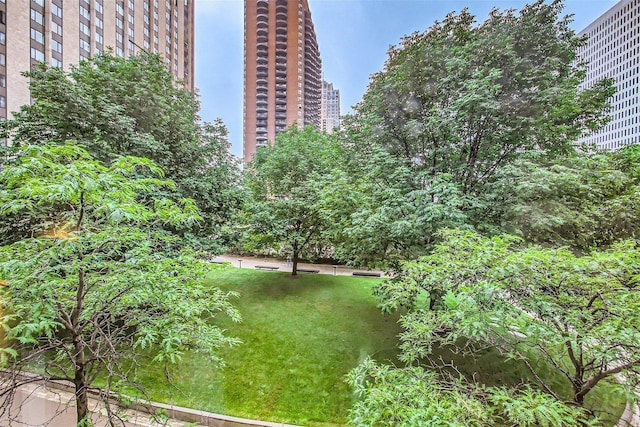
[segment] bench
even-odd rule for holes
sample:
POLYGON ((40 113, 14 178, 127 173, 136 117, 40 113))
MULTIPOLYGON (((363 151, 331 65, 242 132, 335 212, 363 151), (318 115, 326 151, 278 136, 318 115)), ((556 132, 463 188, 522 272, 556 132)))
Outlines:
POLYGON ((318 273, 321 271, 317 269, 297 268, 297 272, 314 273, 318 273))
POLYGON ((354 276, 374 277, 381 277, 381 273, 380 272, 362 271, 355 271, 351 274, 354 276))
POLYGON ((277 270, 281 267, 275 266, 257 265, 256 264, 255 269, 273 270, 277 270))

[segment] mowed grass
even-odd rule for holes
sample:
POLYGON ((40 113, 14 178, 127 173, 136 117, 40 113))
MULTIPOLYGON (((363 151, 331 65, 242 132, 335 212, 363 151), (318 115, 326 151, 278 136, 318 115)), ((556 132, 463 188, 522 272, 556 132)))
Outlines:
MULTIPOLYGON (((217 270, 209 277, 210 285, 241 294, 234 302, 244 319, 238 324, 221 317, 217 322, 228 334, 244 341, 239 346, 218 352, 226 362, 225 368, 216 368, 199 354, 187 353, 178 367, 170 368, 175 388, 166 385, 164 366, 141 359, 137 379, 147 389, 149 399, 235 416, 309 426, 333 426, 346 424, 349 409, 354 402, 352 393, 345 381, 345 375, 367 356, 372 356, 379 361, 396 363, 398 336, 401 330, 398 324, 399 315, 382 315, 370 290, 380 279, 304 274, 292 278, 288 273, 258 271, 247 269, 226 268, 217 270)), ((510 385, 533 382, 530 374, 522 364, 504 359, 495 349, 488 349, 472 358, 465 358, 444 348, 435 348, 434 357, 453 362, 462 373, 488 385, 510 385)), ((613 425, 624 409, 624 400, 618 393, 617 387, 602 384, 588 396, 587 407, 594 409, 607 420, 605 425, 613 425)), ((567 380, 549 367, 539 365, 542 375, 563 395, 569 392, 567 380)))
POLYGON ((240 293, 240 297, 233 301, 244 319, 240 324, 221 318, 217 323, 227 330, 227 334, 243 340, 239 346, 219 352, 226 362, 225 368, 215 369, 199 355, 191 353, 184 357, 179 369, 173 371, 173 379, 181 393, 163 385, 163 368, 148 366, 139 371, 139 380, 148 387, 151 399, 235 416, 304 425, 344 425, 353 399, 352 393, 345 381, 345 375, 369 354, 380 361, 394 360, 399 332, 398 315, 383 315, 377 307, 370 288, 380 279, 340 276, 301 274, 296 278, 284 273, 228 268, 215 271, 209 278, 211 285, 240 293))

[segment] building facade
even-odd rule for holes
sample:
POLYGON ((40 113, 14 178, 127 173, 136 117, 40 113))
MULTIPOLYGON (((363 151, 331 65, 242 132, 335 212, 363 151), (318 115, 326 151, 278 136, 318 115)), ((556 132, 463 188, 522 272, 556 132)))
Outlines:
POLYGON ((194 36, 195 0, 0 0, 0 120, 8 118, 12 111, 17 111, 20 106, 31 102, 27 79, 20 75, 35 63, 44 61, 67 70, 73 65, 110 47, 114 55, 126 57, 143 51, 160 54, 176 80, 183 80, 186 88, 194 90, 194 36))
POLYGON ((300 127, 310 124, 320 127, 321 69, 321 62, 318 45, 309 7, 308 0, 244 0, 244 129, 243 133, 244 161, 249 162, 258 147, 275 140, 276 135, 290 125, 296 124, 300 127))
POLYGON ((611 109, 611 120, 604 128, 580 141, 592 144, 602 150, 615 150, 627 145, 640 143, 640 0, 621 0, 578 34, 589 37, 586 45, 580 48, 578 52, 580 58, 588 62, 587 73, 584 88, 590 87, 603 78, 612 78, 617 90, 615 95, 610 99, 611 109))
POLYGON ((321 129, 329 133, 332 133, 334 128, 340 127, 340 90, 334 89, 333 84, 323 81, 322 83, 321 106, 321 129))

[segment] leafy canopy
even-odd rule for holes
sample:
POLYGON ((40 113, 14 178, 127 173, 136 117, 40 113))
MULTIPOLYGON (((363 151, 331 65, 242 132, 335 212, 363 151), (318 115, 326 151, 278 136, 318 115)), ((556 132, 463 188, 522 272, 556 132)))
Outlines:
MULTIPOLYGON (((3 309, 1 323, 7 341, 0 350, 0 363, 15 370, 37 370, 43 379, 61 379, 73 382, 76 392, 78 423, 87 421, 87 393, 99 374, 107 378, 106 390, 128 384, 141 354, 153 354, 157 363, 177 362, 186 349, 195 348, 219 362, 214 349, 237 342, 209 322, 220 312, 238 321, 239 315, 229 302, 230 294, 202 285, 200 280, 210 268, 193 250, 183 247, 178 254, 168 256, 167 248, 175 239, 153 230, 152 224, 164 225, 195 224, 201 219, 192 200, 155 199, 152 205, 138 203, 139 195, 173 187, 173 183, 162 178, 162 170, 149 160, 130 156, 117 158, 110 166, 103 165, 77 144, 68 142, 62 145, 25 146, 15 164, 5 166, 0 173, 0 213, 14 215, 29 224, 29 237, 0 248, 0 304, 3 309)), ((21 383, 20 378, 4 378, 2 405, 10 405, 13 393, 21 383)))
POLYGON ((308 126, 301 130, 291 127, 277 136, 276 143, 260 148, 247 168, 245 175, 245 184, 248 194, 244 212, 248 228, 249 246, 260 248, 271 248, 292 255, 295 275, 297 262, 300 256, 315 256, 327 247, 325 232, 331 225, 325 212, 324 207, 328 200, 339 196, 332 193, 331 171, 343 157, 341 149, 327 134, 308 126))
POLYGON ((585 398, 601 382, 615 383, 621 381, 630 396, 634 396, 640 359, 637 343, 640 338, 640 294, 638 288, 640 254, 636 241, 626 241, 613 245, 611 249, 579 257, 565 249, 545 249, 535 246, 518 248, 519 239, 511 236, 482 237, 471 232, 450 230, 441 232, 443 240, 430 255, 413 262, 407 262, 395 277, 382 283, 376 291, 385 310, 408 309, 401 322, 405 331, 401 336, 402 360, 409 362, 443 367, 442 362, 431 358, 433 347, 450 346, 472 356, 479 347, 490 345, 511 359, 519 361, 529 369, 536 380, 531 386, 549 398, 586 410, 585 415, 595 416, 585 404, 585 398), (565 379, 566 393, 549 382, 540 370, 549 365, 565 379))
MULTIPOLYGON (((220 250, 225 243, 222 230, 239 204, 239 163, 230 153, 226 127, 220 120, 210 123, 201 123, 198 116, 199 104, 197 97, 173 79, 159 55, 143 54, 122 58, 104 52, 72 67, 68 72, 44 63, 24 74, 28 80, 33 102, 22 107, 6 125, 13 142, 13 150, 19 150, 22 145, 40 145, 44 140, 63 144, 70 139, 80 141, 94 158, 108 164, 119 156, 130 155, 152 159, 175 183, 174 188, 165 188, 154 197, 193 198, 203 216, 197 227, 185 224, 168 228, 198 245, 213 250, 220 250)), ((11 236, 21 237, 16 231, 11 236)))
POLYGON ((342 241, 337 250, 344 259, 360 262, 372 262, 397 258, 409 258, 426 253, 440 227, 467 228, 489 233, 504 232, 501 194, 493 192, 497 173, 519 159, 535 157, 550 158, 574 151, 573 143, 577 138, 602 126, 607 120, 607 100, 614 92, 612 82, 606 78, 585 91, 580 88, 585 76, 585 65, 578 61, 576 49, 584 43, 569 26, 570 19, 562 16, 562 1, 537 1, 518 12, 493 10, 485 21, 479 24, 467 10, 449 15, 426 31, 405 37, 398 46, 390 48, 384 69, 372 77, 367 91, 343 131, 343 141, 353 158, 345 172, 358 193, 353 196, 354 204, 345 213, 342 241), (360 250, 356 242, 365 243, 360 250))

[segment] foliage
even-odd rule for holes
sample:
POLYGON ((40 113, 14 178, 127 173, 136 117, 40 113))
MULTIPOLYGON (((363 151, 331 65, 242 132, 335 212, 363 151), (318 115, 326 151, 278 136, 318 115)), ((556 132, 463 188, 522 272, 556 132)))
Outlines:
MULTIPOLYGON (((28 78, 33 103, 22 107, 6 125, 15 150, 26 144, 41 144, 43 140, 64 144, 67 139, 77 140, 84 145, 93 157, 107 164, 120 155, 130 155, 149 158, 161 167, 176 186, 154 196, 194 199, 203 216, 197 227, 181 225, 177 231, 184 237, 198 236, 197 243, 211 250, 220 250, 221 239, 206 239, 210 237, 220 237, 221 224, 227 222, 239 202, 238 188, 239 166, 237 160, 230 154, 226 128, 219 120, 214 123, 200 123, 198 115, 199 103, 195 95, 175 81, 158 55, 142 54, 123 59, 107 53, 97 55, 73 67, 68 71, 42 63, 23 75, 28 78)), ((23 237, 18 233, 12 233, 7 241, 23 237)))
POLYGON ((340 148, 327 134, 309 127, 299 130, 293 126, 278 135, 275 144, 260 148, 247 168, 245 176, 245 184, 248 194, 244 210, 250 241, 250 246, 276 249, 290 254, 293 262, 293 275, 297 275, 297 264, 300 256, 312 256, 328 246, 324 233, 330 226, 324 207, 331 195, 327 190, 332 185, 331 172, 341 161, 343 154, 340 148))
MULTIPOLYGON (((353 220, 347 227, 347 241, 364 241, 372 257, 379 260, 407 252, 406 260, 416 253, 425 254, 434 238, 433 232, 442 226, 471 228, 488 233, 501 232, 502 221, 499 196, 491 192, 496 173, 517 159, 532 157, 550 158, 574 151, 573 142, 582 135, 598 128, 607 122, 607 101, 615 89, 608 78, 585 90, 579 89, 585 75, 585 66, 577 61, 577 48, 584 43, 569 26, 570 18, 561 18, 562 1, 546 2, 539 0, 518 12, 493 10, 485 22, 475 25, 473 16, 464 9, 459 15, 451 14, 425 32, 406 36, 399 46, 391 47, 383 71, 373 75, 363 99, 355 108, 355 115, 346 123, 343 138, 353 160, 347 168, 355 183, 366 182, 351 213, 353 220)), ((345 249, 345 258, 365 258, 350 246, 345 249)))
POLYGON ((591 248, 608 246, 619 240, 629 238, 640 239, 640 198, 640 175, 638 171, 640 146, 635 145, 613 152, 574 156, 556 159, 553 163, 520 162, 502 172, 495 185, 495 194, 501 194, 506 222, 511 231, 520 233, 526 241, 555 246, 567 245, 577 250, 587 251, 591 248))
MULTIPOLYGON (((138 195, 173 187, 173 182, 161 178, 162 170, 149 160, 130 156, 116 158, 109 167, 93 159, 87 151, 72 143, 24 147, 15 163, 0 170, 0 213, 14 214, 30 225, 28 238, 0 247, 0 278, 6 285, 0 289, 1 304, 5 309, 2 319, 8 345, 0 350, 1 363, 15 370, 40 370, 38 378, 70 380, 75 386, 78 423, 88 420, 87 394, 98 375, 106 375, 106 392, 119 383, 127 383, 141 353, 154 355, 154 363, 178 362, 187 348, 195 348, 219 363, 215 350, 221 346, 236 343, 209 321, 220 312, 238 321, 239 315, 229 302, 230 293, 203 286, 200 281, 209 269, 208 264, 200 260, 197 253, 185 247, 175 256, 167 256, 167 245, 178 245, 164 234, 152 231, 150 224, 174 226, 197 222, 200 217, 192 200, 155 199, 152 206, 139 204, 138 195)), ((11 406, 13 392, 22 384, 18 377, 6 379, 1 395, 4 411, 11 406)), ((109 412, 111 420, 118 414, 109 412)))
POLYGON ((464 209, 469 199, 461 193, 449 174, 440 174, 435 177, 428 177, 425 172, 409 167, 401 160, 382 149, 373 146, 365 160, 367 168, 359 174, 351 162, 347 167, 348 171, 334 171, 331 191, 336 196, 324 198, 327 202, 326 210, 332 221, 331 239, 335 244, 336 258, 352 264, 374 266, 382 263, 391 264, 403 259, 409 259, 420 255, 433 244, 437 230, 444 227, 466 227, 470 219, 464 209))
POLYGON ((527 387, 514 391, 505 388, 485 387, 470 383, 463 383, 460 379, 452 378, 447 382, 443 382, 436 372, 417 367, 396 368, 376 363, 368 358, 357 368, 349 374, 349 381, 360 399, 353 407, 350 416, 350 426, 397 426, 466 427, 494 425, 511 425, 537 427, 568 426, 585 426, 590 424, 578 408, 562 404, 550 396, 539 393, 527 387))
POLYGON ((599 383, 621 381, 630 396, 634 395, 640 369, 640 354, 637 343, 640 338, 640 296, 638 290, 640 252, 635 241, 620 242, 607 251, 596 252, 580 257, 565 249, 543 249, 535 246, 518 249, 519 240, 511 235, 485 238, 470 232, 448 230, 442 232, 443 242, 437 245, 432 254, 417 261, 406 263, 396 277, 382 283, 376 291, 385 311, 405 307, 408 311, 401 321, 404 331, 401 335, 402 359, 407 362, 426 362, 438 367, 438 362, 430 357, 435 346, 452 346, 470 354, 487 345, 494 347, 508 357, 524 364, 536 379, 538 392, 575 407, 585 407, 585 398, 599 383), (540 375, 538 361, 544 361, 564 376, 570 392, 564 395, 540 375))

